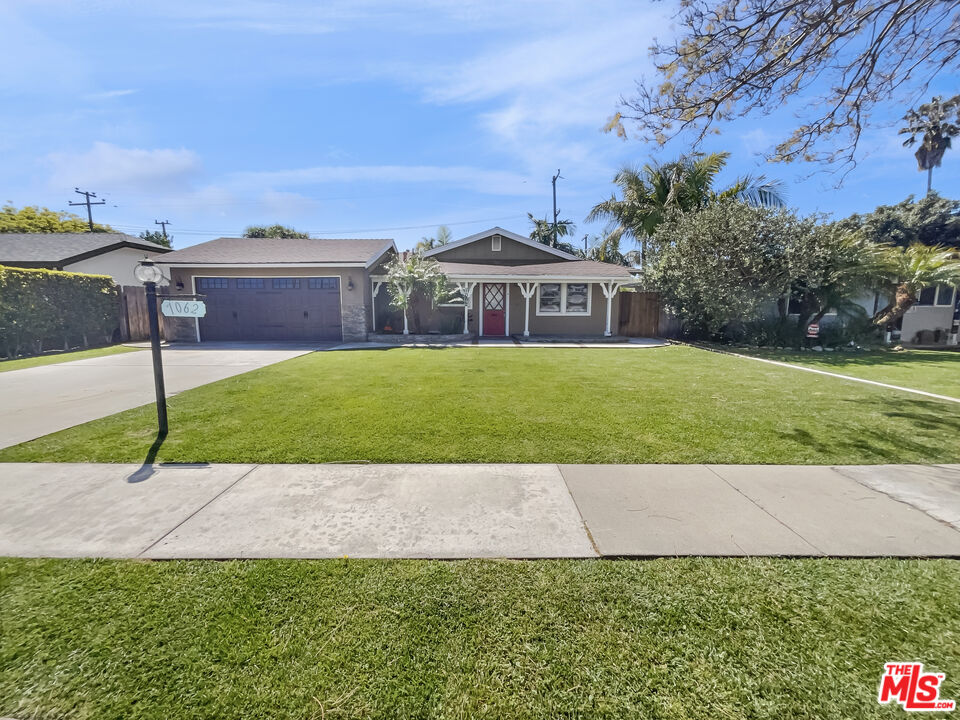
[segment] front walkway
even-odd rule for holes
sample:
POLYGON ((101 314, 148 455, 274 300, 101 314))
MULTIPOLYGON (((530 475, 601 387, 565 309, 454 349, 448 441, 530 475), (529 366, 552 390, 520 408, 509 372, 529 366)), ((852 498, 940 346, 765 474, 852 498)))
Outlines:
POLYGON ((138 558, 363 557, 508 558, 701 555, 866 556, 960 556, 960 466, 895 466, 521 465, 211 465, 149 466, 98 464, 0 464, 0 556, 94 556, 138 558))

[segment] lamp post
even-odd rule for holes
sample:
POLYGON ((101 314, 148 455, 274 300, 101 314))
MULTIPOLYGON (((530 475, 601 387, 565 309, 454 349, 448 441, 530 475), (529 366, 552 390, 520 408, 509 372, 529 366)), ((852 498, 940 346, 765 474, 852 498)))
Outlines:
POLYGON ((158 421, 158 432, 159 436, 165 436, 168 430, 167 413, 160 343, 160 333, 157 303, 156 285, 163 277, 160 269, 151 260, 144 260, 135 269, 134 274, 139 281, 144 283, 149 321, 158 421))

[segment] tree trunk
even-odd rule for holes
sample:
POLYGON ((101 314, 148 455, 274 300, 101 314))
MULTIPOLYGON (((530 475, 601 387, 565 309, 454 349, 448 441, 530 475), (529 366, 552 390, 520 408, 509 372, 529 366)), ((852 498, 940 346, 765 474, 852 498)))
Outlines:
POLYGON ((896 288, 894 301, 878 313, 874 318, 874 323, 878 325, 884 325, 896 322, 908 310, 916 303, 917 299, 904 285, 900 285, 896 288))

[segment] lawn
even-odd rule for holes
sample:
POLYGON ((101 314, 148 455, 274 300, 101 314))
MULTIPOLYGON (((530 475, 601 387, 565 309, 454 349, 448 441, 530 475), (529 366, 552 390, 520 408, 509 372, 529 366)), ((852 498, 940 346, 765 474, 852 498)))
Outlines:
POLYGON ((0 716, 103 718, 558 718, 859 718, 894 717, 903 711, 877 705, 876 692, 884 661, 921 659, 929 669, 947 673, 940 697, 960 698, 960 566, 956 561, 713 559, 670 559, 651 561, 292 561, 170 562, 0 560, 0 716))
POLYGON ((133 352, 141 349, 119 345, 113 345, 104 347, 85 350, 52 353, 31 357, 0 361, 0 372, 16 370, 45 365, 61 363, 128 352, 133 352))
POLYGON ((960 398, 960 351, 910 350, 899 351, 879 350, 852 353, 848 352, 777 351, 773 350, 735 348, 732 352, 801 365, 808 367, 953 397, 960 398))
POLYGON ((338 462, 805 463, 960 462, 960 411, 950 403, 675 345, 658 349, 469 348, 370 350, 314 353, 178 394, 170 400, 170 434, 158 449, 154 444, 156 416, 151 404, 0 451, 0 461, 205 462, 338 462))

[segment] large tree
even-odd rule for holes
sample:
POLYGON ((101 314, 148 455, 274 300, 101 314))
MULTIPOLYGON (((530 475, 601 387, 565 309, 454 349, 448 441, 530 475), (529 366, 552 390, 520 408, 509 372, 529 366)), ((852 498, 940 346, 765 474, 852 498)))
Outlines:
POLYGON ((309 234, 305 232, 300 232, 292 228, 278 224, 268 226, 249 226, 244 230, 243 237, 252 238, 309 238, 309 234))
POLYGON ((555 224, 546 218, 537 218, 531 213, 527 213, 532 229, 529 237, 538 242, 562 250, 571 254, 578 254, 577 250, 571 243, 559 240, 559 238, 572 237, 577 228, 570 219, 557 220, 555 224))
POLYGON ((173 234, 169 235, 157 230, 144 230, 138 235, 141 239, 167 247, 172 247, 173 234))
POLYGON ((838 222, 846 230, 857 230, 867 239, 875 243, 886 243, 904 247, 917 243, 930 246, 939 245, 960 248, 960 201, 943 198, 934 191, 915 201, 912 195, 896 205, 879 206, 871 213, 853 215, 838 222))
MULTIPOLYGON (((46 207, 28 206, 19 209, 11 205, 5 205, 0 210, 0 233, 85 233, 90 231, 87 220, 68 212, 50 210, 46 207)), ((108 225, 94 223, 94 232, 116 232, 108 225)))
POLYGON ((423 254, 422 253, 428 250, 448 244, 452 239, 452 234, 449 228, 444 225, 440 225, 437 230, 436 236, 432 237, 423 236, 414 248, 414 252, 423 254))
POLYGON ((921 291, 926 288, 942 284, 960 288, 960 261, 956 256, 956 252, 942 246, 931 246, 915 244, 906 247, 892 247, 888 250, 886 279, 891 298, 889 304, 878 311, 873 319, 880 326, 895 322, 918 301, 921 291))
POLYGON ((960 94, 945 101, 939 96, 933 98, 931 102, 910 110, 903 119, 907 124, 898 133, 910 135, 903 145, 911 148, 919 139, 920 145, 915 154, 920 172, 927 170, 927 193, 932 192, 932 169, 941 165, 945 151, 951 147, 952 138, 960 135, 960 94))
POLYGON ((939 72, 957 69, 960 58, 960 6, 952 0, 683 0, 677 21, 680 29, 675 41, 655 44, 651 51, 659 78, 638 81, 636 95, 623 101, 623 108, 608 125, 625 135, 622 119, 633 120, 643 138, 662 144, 682 131, 691 131, 696 145, 719 123, 756 113, 767 114, 802 96, 798 126, 767 155, 772 161, 802 160, 853 163, 858 142, 877 105, 901 97, 905 105, 922 94, 939 72))
POLYGON ((676 160, 663 163, 648 163, 639 169, 624 168, 619 171, 613 181, 620 191, 619 198, 615 193, 608 199, 594 206, 585 221, 607 220, 613 223, 612 235, 631 238, 640 243, 642 260, 646 253, 647 240, 653 236, 657 227, 670 212, 692 212, 720 200, 735 199, 756 206, 781 207, 784 203, 780 184, 760 176, 742 176, 724 188, 715 188, 718 175, 725 166, 730 154, 726 152, 683 156, 676 160))
POLYGON ((782 209, 754 207, 727 199, 692 213, 673 212, 657 229, 656 239, 661 251, 646 272, 668 305, 677 313, 688 332, 713 335, 731 326, 765 317, 776 303, 785 322, 791 297, 799 307, 798 330, 832 309, 845 309, 856 295, 875 281, 878 271, 872 244, 835 227, 822 225, 819 217, 802 218, 782 209))

